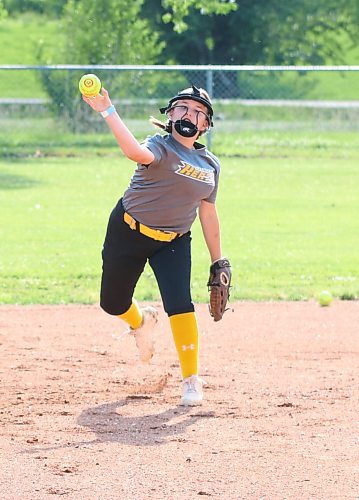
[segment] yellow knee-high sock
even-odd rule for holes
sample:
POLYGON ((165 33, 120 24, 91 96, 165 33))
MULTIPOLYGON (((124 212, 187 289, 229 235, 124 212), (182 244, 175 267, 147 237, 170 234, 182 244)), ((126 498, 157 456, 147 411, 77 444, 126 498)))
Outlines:
POLYGON ((170 316, 170 322, 174 340, 178 354, 183 378, 185 378, 198 373, 198 352, 199 348, 198 329, 195 312, 189 312, 170 316))
POLYGON ((142 323, 142 319, 143 319, 142 313, 136 300, 132 298, 132 303, 129 309, 124 313, 120 315, 118 315, 118 317, 128 323, 132 329, 135 329, 140 327, 142 323))

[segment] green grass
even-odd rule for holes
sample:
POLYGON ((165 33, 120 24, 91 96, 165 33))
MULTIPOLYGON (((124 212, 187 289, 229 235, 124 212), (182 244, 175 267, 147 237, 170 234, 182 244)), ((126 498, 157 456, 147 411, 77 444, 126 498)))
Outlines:
MULTIPOLYGON (((222 220, 223 248, 233 265, 233 299, 272 300, 289 300, 309 299, 324 289, 329 289, 337 298, 359 298, 359 198, 358 143, 357 134, 346 132, 306 132, 275 130, 247 131, 214 135, 214 151, 222 157, 221 187, 217 205, 222 220)), ((134 166, 121 156, 110 134, 88 136, 62 135, 60 128, 55 140, 51 122, 46 122, 47 133, 40 127, 17 133, 11 131, 6 139, 0 138, 0 149, 3 153, 0 163, 0 303, 92 303, 98 300, 101 265, 100 253, 109 213, 129 182, 134 166), (34 157, 35 150, 39 150, 49 156, 34 157)), ((196 301, 205 301, 207 297, 206 284, 209 263, 207 250, 197 221, 193 228, 193 296, 196 301)), ((149 267, 141 278, 136 295, 139 300, 160 299, 149 267)))
POLYGON ((335 72, 317 72, 311 76, 311 80, 315 80, 315 87, 307 93, 306 98, 316 100, 359 100, 359 71, 335 72))
MULTIPOLYGON (((355 110, 329 110, 254 108, 217 104, 212 148, 222 161, 221 185, 218 202, 222 225, 224 253, 231 259, 234 274, 232 298, 260 300, 309 299, 327 288, 338 298, 359 298, 359 230, 358 115, 355 110)), ((98 300, 101 265, 100 256, 108 215, 128 184, 134 167, 121 155, 106 127, 93 116, 89 134, 71 134, 60 120, 54 119, 45 110, 39 119, 33 119, 33 110, 26 108, 8 111, 1 109, 0 160, 0 303, 92 303, 98 300), (99 124, 103 133, 94 133, 99 124)), ((55 52, 60 36, 57 23, 34 16, 22 16, 16 19, 9 19, 0 25, 0 44, 7 49, 0 52, 0 64, 36 64, 35 52, 40 38, 49 46, 48 53, 55 52)), ((318 83, 306 97, 328 99, 358 99, 358 74, 317 73, 307 78, 318 77, 318 83)), ((1 71, 0 76, 0 97, 45 97, 35 72, 1 71)), ((208 255, 198 222, 193 226, 193 296, 196 301, 207 300, 208 255)), ((160 299, 151 270, 146 269, 138 285, 137 296, 139 300, 160 299)), ((131 108, 128 123, 139 139, 153 132, 152 127, 131 108)), ((357 63, 357 49, 348 52, 348 65, 357 63)))
MULTIPOLYGON (((290 89, 301 89, 300 97, 293 97, 310 100, 330 100, 347 101, 359 99, 359 71, 313 71, 308 72, 283 72, 280 76, 279 81, 283 84, 285 83, 289 90, 287 90, 290 97, 290 89)), ((271 99, 271 90, 269 87, 267 97, 271 99)), ((278 98, 284 97, 279 95, 278 98)), ((272 90, 275 91, 275 86, 272 90)))
MULTIPOLYGON (((25 14, 16 18, 8 18, 0 24, 0 46, 7 49, 0 52, 0 65, 36 65, 40 63, 36 60, 36 55, 40 42, 47 48, 44 54, 45 58, 49 55, 56 52, 56 48, 62 36, 58 21, 50 20, 43 16, 25 14)), ((1 83, 0 86, 0 97, 43 98, 47 97, 41 86, 37 71, 31 70, 24 71, 10 70, 4 70, 0 72, 1 83)))
MULTIPOLYGON (((344 72, 332 71, 316 71, 314 72, 301 73, 291 72, 283 73, 281 80, 296 87, 297 84, 304 86, 304 82, 307 89, 305 96, 306 99, 321 100, 359 100, 359 71, 344 72)), ((326 62, 327 65, 358 65, 359 59, 359 46, 352 43, 347 36, 336 34, 337 41, 342 46, 344 55, 344 62, 334 58, 326 62)))
MULTIPOLYGON (((218 104, 218 115, 212 135, 212 148, 217 155, 224 156, 256 157, 263 156, 283 157, 291 155, 330 157, 351 157, 358 154, 359 113, 355 110, 320 110, 301 108, 246 107, 235 104, 228 105, 218 104)), ((45 113, 43 118, 33 118, 33 110, 27 107, 16 113, 11 113, 1 117, 0 126, 7 134, 0 134, 0 157, 25 157, 40 153, 44 155, 79 155, 83 156, 102 155, 113 153, 115 149, 115 142, 105 123, 90 111, 88 116, 92 119, 87 128, 92 133, 82 134, 72 134, 60 119, 52 118, 45 113)), ((153 133, 154 129, 147 118, 154 110, 149 107, 139 119, 127 119, 127 111, 122 105, 121 113, 129 127, 139 139, 153 133)))
MULTIPOLYGON (((346 100, 359 99, 359 71, 354 72, 318 72, 314 73, 314 77, 317 83, 315 87, 307 95, 308 99, 330 99, 346 100)), ((359 46, 350 41, 345 35, 341 35, 340 43, 343 48, 345 62, 342 64, 353 65, 359 65, 359 46)), ((342 63, 333 58, 333 60, 326 63, 329 65, 337 65, 342 63)))

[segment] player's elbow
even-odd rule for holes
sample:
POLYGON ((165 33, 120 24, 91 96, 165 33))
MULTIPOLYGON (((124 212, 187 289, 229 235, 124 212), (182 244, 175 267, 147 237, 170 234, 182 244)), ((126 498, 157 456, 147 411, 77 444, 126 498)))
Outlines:
POLYGON ((153 154, 150 150, 139 147, 139 148, 132 149, 125 153, 127 157, 128 158, 133 161, 140 164, 148 165, 153 162, 154 158, 153 154))

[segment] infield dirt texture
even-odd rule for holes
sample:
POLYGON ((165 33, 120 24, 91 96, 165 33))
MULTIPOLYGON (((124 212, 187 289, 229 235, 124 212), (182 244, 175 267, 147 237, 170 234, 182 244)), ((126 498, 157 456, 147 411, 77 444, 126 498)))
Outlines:
POLYGON ((191 500, 200 498, 237 499, 357 499, 359 495, 359 336, 359 302, 334 301, 330 307, 323 308, 313 301, 285 303, 236 303, 220 323, 213 323, 204 304, 197 307, 201 334, 201 375, 207 381, 203 407, 185 408, 179 406, 180 373, 167 319, 159 305, 160 320, 155 332, 157 352, 150 365, 139 364, 133 337, 113 338, 123 330, 120 320, 106 315, 96 306, 0 306, 1 381, 0 438, 0 496, 2 500, 54 499, 58 496, 72 500, 119 499, 191 500))

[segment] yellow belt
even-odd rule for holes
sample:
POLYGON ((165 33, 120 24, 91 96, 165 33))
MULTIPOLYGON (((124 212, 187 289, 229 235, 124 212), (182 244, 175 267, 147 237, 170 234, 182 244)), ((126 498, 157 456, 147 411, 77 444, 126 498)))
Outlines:
POLYGON ((124 211, 124 221, 129 225, 132 230, 137 230, 141 233, 155 240, 169 242, 182 235, 181 233, 167 232, 150 228, 140 223, 134 219, 131 215, 124 211))

